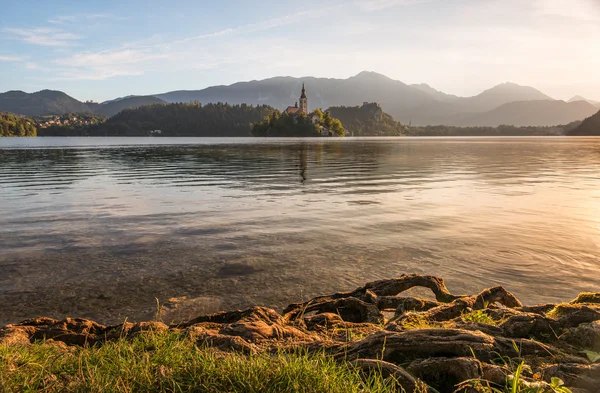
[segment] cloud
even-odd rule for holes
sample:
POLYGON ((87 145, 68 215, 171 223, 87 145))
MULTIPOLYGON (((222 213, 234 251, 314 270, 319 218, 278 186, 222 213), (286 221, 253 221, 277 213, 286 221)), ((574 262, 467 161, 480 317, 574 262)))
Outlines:
POLYGON ((433 0, 358 0, 354 3, 362 9, 368 11, 376 11, 398 6, 403 6, 419 4, 428 3, 433 0))
POLYGON ((238 63, 243 64, 253 57, 252 53, 243 49, 247 44, 240 43, 248 34, 271 29, 294 23, 304 22, 308 19, 324 15, 338 6, 302 11, 292 14, 265 20, 261 22, 237 26, 171 41, 162 41, 160 36, 154 36, 149 39, 125 44, 120 48, 94 52, 80 52, 55 60, 54 64, 58 67, 58 74, 54 80, 102 80, 122 76, 138 76, 150 71, 199 70, 215 69, 221 66, 238 63), (223 40, 226 36, 231 39, 223 40))
POLYGON ((90 81, 99 81, 121 76, 136 76, 143 75, 144 71, 130 69, 126 70, 120 69, 105 69, 83 70, 78 70, 64 70, 59 72, 58 76, 48 79, 52 81, 81 81, 85 80, 90 81))
POLYGON ((24 61, 24 59, 23 57, 13 56, 6 56, 0 55, 0 61, 9 62, 20 62, 24 61))
POLYGON ((9 34, 12 38, 21 40, 28 43, 41 46, 49 46, 58 47, 71 46, 75 44, 74 41, 80 39, 81 37, 77 35, 63 31, 63 30, 52 28, 31 28, 27 29, 23 28, 4 28, 2 31, 9 34))
POLYGON ((78 53, 66 59, 60 59, 56 61, 57 64, 68 65, 74 67, 102 67, 116 64, 125 65, 130 65, 166 57, 166 55, 149 53, 148 51, 127 49, 125 50, 111 50, 94 53, 89 52, 85 53, 78 53))
POLYGON ((175 45, 187 43, 198 40, 204 40, 212 38, 216 38, 236 34, 244 34, 257 32, 271 29, 295 23, 306 22, 307 19, 321 17, 334 10, 341 7, 341 4, 328 7, 324 7, 317 9, 302 11, 292 14, 269 19, 256 23, 243 25, 236 27, 223 29, 213 32, 190 37, 163 44, 164 45, 175 45))
POLYGON ((66 15, 58 16, 52 19, 48 20, 48 23, 56 24, 60 24, 73 23, 80 21, 88 22, 92 20, 107 19, 119 20, 124 19, 111 14, 96 13, 98 14, 84 14, 66 15))
POLYGON ((148 50, 141 50, 126 49, 122 50, 110 50, 93 53, 89 52, 77 53, 69 57, 56 60, 55 63, 60 67, 59 76, 54 80, 102 80, 114 77, 123 76, 131 76, 142 75, 145 70, 151 69, 156 65, 154 61, 168 58, 168 54, 158 53, 153 53, 148 50))
POLYGON ((48 71, 50 70, 46 67, 44 67, 34 62, 28 61, 26 62, 25 63, 25 68, 29 70, 36 71, 48 71))

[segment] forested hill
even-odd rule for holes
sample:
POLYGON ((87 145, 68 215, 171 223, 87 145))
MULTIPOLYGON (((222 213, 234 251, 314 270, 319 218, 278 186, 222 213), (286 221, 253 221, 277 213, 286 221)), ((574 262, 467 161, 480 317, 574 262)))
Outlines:
POLYGON ((274 109, 268 106, 232 105, 222 103, 202 105, 198 103, 179 103, 175 104, 142 106, 138 108, 124 110, 109 119, 104 123, 89 127, 80 134, 94 136, 144 136, 148 135, 167 136, 214 137, 250 136, 251 125, 261 121, 274 109))
POLYGON ((594 136, 600 136, 600 111, 594 115, 584 120, 581 125, 577 128, 569 132, 568 135, 575 136, 583 136, 587 135, 594 136))
POLYGON ((0 137, 12 137, 10 136, 32 137, 37 135, 37 131, 35 121, 29 118, 23 117, 18 116, 10 113, 4 113, 0 112, 0 137))
POLYGON ((133 96, 116 100, 104 102, 103 104, 88 105, 95 113, 109 117, 115 115, 123 110, 136 108, 149 105, 166 104, 166 102, 153 96, 133 96))
POLYGON ((60 91, 43 90, 35 93, 26 93, 22 91, 11 91, 4 93, 0 93, 0 111, 4 111, 26 116, 40 117, 49 116, 59 116, 67 113, 74 114, 89 114, 94 113, 110 117, 125 109, 135 108, 146 105, 159 104, 166 104, 166 102, 154 96, 133 96, 101 103, 87 102, 82 102, 60 91))
POLYGON ((10 112, 22 115, 31 116, 60 115, 67 113, 84 113, 91 112, 90 108, 85 104, 60 91, 43 90, 38 92, 29 94, 22 91, 9 91, 5 93, 0 93, 0 111, 10 112))
POLYGON ((355 136, 397 136, 404 135, 408 128, 398 122, 390 115, 384 112, 377 103, 366 103, 361 106, 347 107, 343 106, 331 107, 327 111, 331 113, 331 116, 340 120, 346 130, 348 135, 355 136))

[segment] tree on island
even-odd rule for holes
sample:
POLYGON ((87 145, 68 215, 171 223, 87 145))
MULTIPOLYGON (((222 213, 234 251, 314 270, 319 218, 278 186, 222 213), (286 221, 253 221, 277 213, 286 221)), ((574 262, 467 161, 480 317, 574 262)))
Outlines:
POLYGON ((258 137, 314 137, 327 135, 341 137, 345 135, 345 130, 340 120, 331 116, 330 112, 323 112, 319 109, 317 109, 309 114, 290 114, 276 110, 271 112, 260 122, 253 125, 252 130, 252 135, 258 137))

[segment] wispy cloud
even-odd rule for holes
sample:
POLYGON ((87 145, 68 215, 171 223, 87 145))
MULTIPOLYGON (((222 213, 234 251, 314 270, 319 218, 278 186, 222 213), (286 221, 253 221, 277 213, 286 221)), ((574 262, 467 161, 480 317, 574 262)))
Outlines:
POLYGON ((81 52, 59 59, 54 62, 59 68, 59 74, 56 80, 102 80, 120 76, 133 76, 142 75, 147 72, 167 69, 172 70, 176 69, 199 70, 215 69, 223 65, 246 61, 251 55, 242 49, 243 45, 234 45, 231 41, 242 39, 249 34, 272 29, 279 27, 322 16, 339 6, 303 11, 292 14, 265 20, 261 22, 232 27, 175 40, 165 41, 159 36, 141 41, 127 43, 120 48, 94 52, 81 52), (230 38, 226 41, 222 41, 226 37, 230 38), (227 43, 227 47, 222 45, 227 43))
POLYGON ((38 71, 49 71, 50 69, 46 67, 42 66, 35 62, 30 61, 26 61, 25 63, 25 67, 27 70, 38 71))
POLYGON ((80 39, 80 36, 66 32, 63 30, 52 28, 47 28, 5 28, 1 31, 8 34, 9 38, 17 39, 32 44, 42 46, 51 46, 58 47, 71 46, 76 43, 73 41, 80 39))
POLYGON ((21 62, 25 60, 23 57, 13 56, 6 56, 0 55, 0 61, 7 62, 21 62))
POLYGON ((116 20, 120 20, 124 18, 118 17, 114 15, 110 14, 97 13, 95 14, 84 14, 64 15, 58 16, 54 18, 48 20, 48 23, 57 24, 62 25, 60 24, 73 23, 80 21, 88 22, 92 20, 109 19, 116 20))
POLYGON ((152 66, 156 60, 168 58, 168 54, 157 53, 153 53, 147 50, 138 50, 126 49, 124 50, 111 50, 94 53, 90 52, 78 53, 63 59, 56 60, 54 63, 60 67, 59 76, 54 79, 59 80, 102 80, 119 76, 129 76, 142 75, 147 68, 152 66))
POLYGON ((403 6, 419 4, 428 3, 433 0, 358 0, 354 3, 362 9, 368 11, 376 11, 398 6, 403 6))
POLYGON ((341 7, 341 5, 335 5, 333 6, 325 7, 297 12, 293 14, 268 19, 257 23, 241 25, 236 27, 228 28, 212 32, 186 38, 166 43, 168 45, 174 45, 187 43, 198 40, 203 40, 237 34, 245 34, 259 32, 303 21, 304 22, 308 19, 320 17, 336 9, 341 7))

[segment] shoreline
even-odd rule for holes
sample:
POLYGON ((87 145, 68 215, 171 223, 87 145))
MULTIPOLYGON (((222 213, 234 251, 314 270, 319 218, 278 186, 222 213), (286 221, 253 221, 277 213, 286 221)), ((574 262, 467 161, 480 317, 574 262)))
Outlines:
POLYGON ((351 365, 365 372, 377 370, 383 378, 394 376, 407 391, 414 391, 423 381, 425 391, 450 392, 457 388, 472 392, 487 384, 501 389, 514 380, 517 365, 521 365, 519 380, 525 385, 540 386, 543 392, 559 379, 574 393, 600 392, 600 363, 594 363, 594 355, 600 353, 600 293, 585 293, 567 303, 525 306, 511 293, 499 286, 486 289, 475 295, 458 295, 449 292, 441 278, 432 276, 404 275, 399 278, 372 282, 353 291, 317 297, 307 302, 291 304, 280 313, 268 308, 256 306, 242 311, 222 312, 198 316, 186 322, 170 324, 160 320, 160 308, 155 321, 104 326, 89 320, 68 318, 61 321, 48 318, 36 318, 0 328, 0 342, 9 348, 28 346, 42 339, 60 346, 71 347, 101 346, 107 343, 150 334, 180 334, 195 341, 198 345, 226 353, 257 354, 302 350, 311 353, 321 353, 341 364, 351 365), (401 296, 414 287, 426 288, 433 293, 435 301, 401 296))

